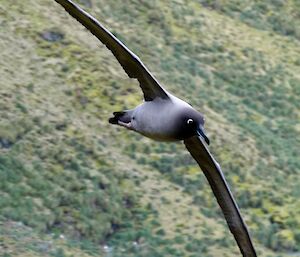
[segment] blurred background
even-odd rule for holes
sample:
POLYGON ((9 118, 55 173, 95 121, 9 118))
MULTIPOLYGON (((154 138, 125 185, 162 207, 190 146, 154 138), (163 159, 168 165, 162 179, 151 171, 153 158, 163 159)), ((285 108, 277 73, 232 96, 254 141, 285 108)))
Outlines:
MULTIPOLYGON (((134 107, 143 98, 138 83, 128 77, 111 53, 53 0, 0 0, 0 256, 23 256, 85 257, 96 256, 133 257, 184 256, 193 257, 240 256, 239 250, 229 231, 206 179, 181 143, 160 143, 151 141, 132 132, 109 125, 107 121, 112 112, 134 107)), ((211 141, 210 149, 220 163, 252 234, 259 256, 300 256, 300 159, 300 2, 296 0, 171 0, 167 1, 125 0, 81 0, 76 2, 102 22, 133 51, 137 54, 167 90, 188 101, 197 109, 206 115, 206 129, 211 141)))

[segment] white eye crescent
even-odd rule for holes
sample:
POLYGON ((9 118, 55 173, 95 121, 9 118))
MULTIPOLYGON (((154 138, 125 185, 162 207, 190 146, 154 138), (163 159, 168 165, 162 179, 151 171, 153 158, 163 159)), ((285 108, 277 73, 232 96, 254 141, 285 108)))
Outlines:
POLYGON ((193 121, 192 119, 188 119, 187 122, 188 125, 190 125, 194 122, 193 121))

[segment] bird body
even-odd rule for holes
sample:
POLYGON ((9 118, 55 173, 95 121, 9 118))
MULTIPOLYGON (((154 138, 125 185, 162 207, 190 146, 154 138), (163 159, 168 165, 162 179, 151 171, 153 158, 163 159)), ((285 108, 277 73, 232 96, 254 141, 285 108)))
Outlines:
POLYGON ((134 109, 132 120, 132 126, 135 131, 145 136, 158 141, 176 141, 176 132, 174 126, 174 115, 176 115, 175 110, 175 104, 171 101, 158 98, 150 102, 145 102, 134 109))
POLYGON ((197 131, 187 125, 188 119, 199 122, 202 126, 204 123, 203 115, 197 112, 192 106, 180 99, 170 94, 168 99, 157 98, 152 101, 146 101, 132 110, 123 112, 116 112, 118 118, 116 121, 113 117, 110 121, 111 123, 126 127, 128 129, 133 130, 145 136, 157 141, 177 141, 182 140, 196 134, 197 131), (123 113, 123 115, 118 115, 119 113, 123 113))
POLYGON ((139 133, 154 140, 163 141, 174 141, 183 140, 186 147, 203 171, 209 183, 223 213, 229 228, 233 235, 238 245, 243 256, 248 257, 255 257, 257 256, 246 225, 243 220, 236 202, 230 190, 220 166, 215 160, 205 144, 209 144, 209 140, 204 131, 204 118, 202 114, 194 109, 191 105, 169 93, 164 89, 136 55, 130 51, 127 47, 97 20, 70 0, 54 0, 58 3, 63 6, 68 13, 76 19, 98 38, 114 55, 130 78, 137 78, 144 95, 144 102, 131 110, 115 112, 113 117, 109 119, 109 123, 121 126, 139 133))

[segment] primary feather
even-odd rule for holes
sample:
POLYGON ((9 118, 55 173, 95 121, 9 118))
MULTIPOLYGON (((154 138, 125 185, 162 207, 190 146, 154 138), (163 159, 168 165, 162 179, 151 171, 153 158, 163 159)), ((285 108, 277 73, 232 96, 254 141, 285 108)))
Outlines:
POLYGON ((77 20, 93 34, 113 53, 116 58, 130 78, 135 78, 138 80, 146 101, 151 101, 158 97, 165 99, 168 99, 168 94, 148 70, 139 58, 108 30, 98 21, 92 16, 86 12, 70 0, 54 0, 58 3, 64 7, 67 12, 77 20))

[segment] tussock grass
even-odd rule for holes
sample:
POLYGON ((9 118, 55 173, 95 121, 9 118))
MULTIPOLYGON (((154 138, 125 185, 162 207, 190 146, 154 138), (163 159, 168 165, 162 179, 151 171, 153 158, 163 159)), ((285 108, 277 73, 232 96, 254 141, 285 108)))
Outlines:
MULTIPOLYGON (((132 108, 143 98, 135 80, 128 78, 111 53, 52 1, 16 1, 13 5, 4 0, 0 0, 0 43, 1 49, 0 70, 0 214, 2 231, 0 235, 8 249, 5 253, 17 257, 21 246, 16 238, 24 238, 30 242, 21 256, 38 256, 42 253, 51 256, 85 256, 102 253, 104 246, 112 247, 114 256, 199 256, 227 256, 238 255, 238 250, 228 230, 209 187, 198 168, 180 143, 168 144, 153 142, 140 136, 109 125, 107 121, 113 111, 132 108), (55 238, 62 234, 68 239, 62 245, 56 238, 50 252, 44 252, 39 247, 39 234, 48 241, 52 232, 55 238), (15 230, 16 222, 22 222, 22 226, 15 230)), ((281 9, 279 1, 260 4, 254 1, 245 6, 239 1, 139 1, 112 1, 79 1, 106 25, 138 55, 167 89, 191 103, 206 115, 206 127, 212 142, 211 149, 220 163, 247 220, 260 256, 287 256, 291 252, 300 250, 300 236, 298 229, 300 225, 299 186, 299 113, 300 57, 297 27, 299 7, 295 1, 289 1, 281 9), (287 22, 281 18, 290 15, 297 18, 287 22)))

